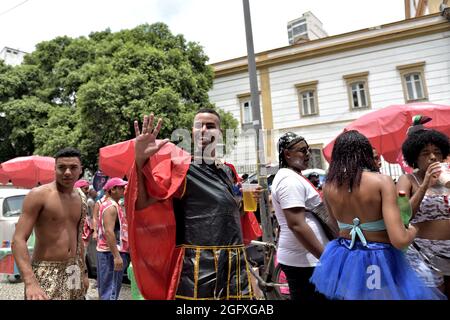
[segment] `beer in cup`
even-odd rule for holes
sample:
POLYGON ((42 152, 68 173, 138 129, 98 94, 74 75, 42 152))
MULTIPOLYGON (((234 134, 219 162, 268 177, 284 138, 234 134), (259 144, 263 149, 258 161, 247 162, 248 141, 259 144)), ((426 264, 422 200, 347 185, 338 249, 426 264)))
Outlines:
POLYGON ((243 183, 242 186, 243 197, 244 211, 253 211, 253 212, 257 210, 257 204, 256 200, 253 196, 253 192, 257 189, 258 185, 259 184, 243 183))

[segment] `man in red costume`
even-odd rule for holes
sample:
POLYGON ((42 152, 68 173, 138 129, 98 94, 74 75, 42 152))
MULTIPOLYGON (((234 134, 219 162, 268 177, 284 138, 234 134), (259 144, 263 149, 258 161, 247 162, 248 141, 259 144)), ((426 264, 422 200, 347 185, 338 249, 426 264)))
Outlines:
POLYGON ((156 141, 163 119, 158 120, 157 127, 153 129, 154 116, 145 116, 141 132, 136 120, 134 124, 136 134, 135 147, 135 164, 130 174, 129 186, 126 196, 126 206, 129 223, 130 251, 136 278, 140 291, 146 299, 252 299, 254 295, 250 282, 250 267, 247 261, 240 223, 241 202, 234 197, 230 168, 217 160, 215 151, 220 131, 220 115, 212 109, 200 109, 195 116, 193 129, 194 149, 194 157, 177 147, 166 140, 156 141))

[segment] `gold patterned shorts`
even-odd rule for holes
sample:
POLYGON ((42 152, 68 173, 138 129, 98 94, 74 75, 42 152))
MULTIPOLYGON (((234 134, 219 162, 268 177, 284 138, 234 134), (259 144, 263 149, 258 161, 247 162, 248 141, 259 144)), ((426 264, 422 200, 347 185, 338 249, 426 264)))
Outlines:
POLYGON ((84 267, 80 260, 75 258, 72 258, 66 261, 32 261, 32 270, 40 286, 51 300, 83 300, 84 298, 85 289, 83 283, 84 267))

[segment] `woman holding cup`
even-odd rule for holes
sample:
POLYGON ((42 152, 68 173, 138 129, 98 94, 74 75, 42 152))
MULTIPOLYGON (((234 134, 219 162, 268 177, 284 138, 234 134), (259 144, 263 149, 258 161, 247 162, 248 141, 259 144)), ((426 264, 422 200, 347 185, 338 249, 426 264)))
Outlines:
POLYGON ((438 131, 429 129, 422 129, 411 132, 401 147, 406 162, 415 170, 412 174, 406 174, 400 177, 397 186, 397 191, 405 191, 410 200, 413 214, 411 223, 419 229, 414 243, 409 247, 406 257, 412 266, 429 287, 439 287, 448 297, 450 293, 450 220, 448 164, 444 162, 449 154, 450 145, 448 136, 438 131))
POLYGON ((307 169, 311 155, 309 146, 305 139, 289 131, 281 136, 278 143, 280 169, 277 173, 272 184, 272 202, 279 225, 281 230, 277 253, 277 258, 282 270, 286 275, 292 300, 320 300, 325 298, 319 293, 315 291, 315 287, 309 280, 328 241, 326 234, 319 221, 310 211, 322 203, 321 197, 317 189, 302 175, 301 171, 307 169))

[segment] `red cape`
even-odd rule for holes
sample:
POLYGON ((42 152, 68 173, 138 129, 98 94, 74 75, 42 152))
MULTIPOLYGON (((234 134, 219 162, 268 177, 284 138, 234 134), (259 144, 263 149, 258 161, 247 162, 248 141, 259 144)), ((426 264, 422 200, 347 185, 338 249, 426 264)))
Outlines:
MULTIPOLYGON (((174 299, 176 292, 182 265, 183 253, 183 248, 176 248, 176 226, 173 208, 172 197, 184 181, 191 162, 191 155, 172 144, 168 142, 158 153, 151 157, 148 164, 144 167, 143 172, 146 177, 153 176, 154 183, 147 183, 153 178, 147 179, 146 187, 150 195, 161 201, 159 201, 142 210, 135 210, 135 205, 138 190, 135 166, 134 164, 129 175, 129 181, 125 197, 126 214, 128 222, 129 246, 135 279, 141 293, 145 299, 156 300, 169 300, 174 299)), ((244 224, 252 224, 245 220, 244 224)), ((243 228, 252 228, 244 225, 243 228)))
POLYGON ((171 197, 178 189, 184 180, 191 161, 191 156, 181 149, 168 142, 158 153, 151 157, 143 172, 145 176, 152 174, 156 183, 146 185, 148 192, 154 197, 161 200, 142 210, 135 210, 135 204, 137 197, 137 177, 134 164, 130 174, 125 200, 126 211, 129 227, 129 235, 130 251, 134 274, 139 290, 145 299, 159 300, 174 299, 181 269, 182 250, 176 247, 176 226, 171 197))

